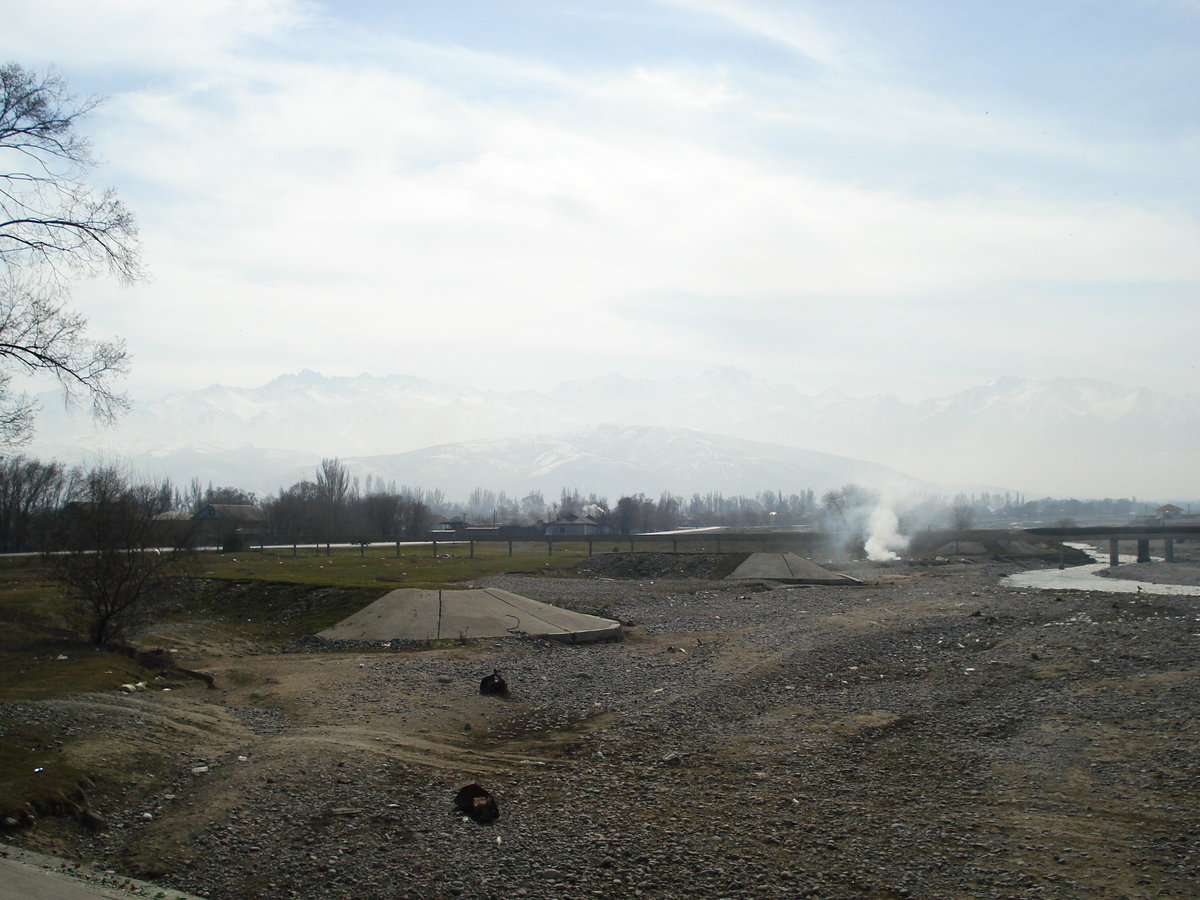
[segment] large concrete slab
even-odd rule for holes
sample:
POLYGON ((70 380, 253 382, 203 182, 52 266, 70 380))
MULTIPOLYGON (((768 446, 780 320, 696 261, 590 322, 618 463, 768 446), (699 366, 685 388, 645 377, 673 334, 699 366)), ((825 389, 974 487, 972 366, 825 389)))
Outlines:
POLYGON ((397 589, 317 636, 331 640, 374 641, 501 637, 520 634, 546 637, 566 643, 582 643, 616 639, 621 636, 621 625, 615 621, 559 608, 499 589, 441 590, 397 589))
POLYGON ((136 897, 158 897, 167 900, 201 900, 193 895, 173 889, 164 888, 139 879, 131 879, 106 873, 86 865, 78 866, 61 858, 47 856, 0 844, 0 900, 129 900, 136 897))
POLYGON ((780 553, 759 552, 753 554, 727 577, 733 580, 768 580, 801 584, 838 585, 860 584, 859 580, 847 575, 832 572, 804 558, 790 552, 780 553))

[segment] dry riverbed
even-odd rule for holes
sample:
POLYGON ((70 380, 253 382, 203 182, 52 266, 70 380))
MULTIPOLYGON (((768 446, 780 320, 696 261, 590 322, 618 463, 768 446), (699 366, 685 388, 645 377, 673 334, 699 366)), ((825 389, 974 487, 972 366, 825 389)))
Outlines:
POLYGON ((579 898, 672 897, 841 898, 1191 898, 1200 882, 1200 598, 1013 589, 1000 581, 1016 564, 980 562, 920 568, 900 564, 843 569, 867 582, 855 587, 739 585, 712 581, 501 578, 487 584, 626 623, 621 643, 574 647, 515 638, 410 650, 270 653, 200 626, 160 631, 142 640, 174 650, 180 664, 215 676, 215 690, 188 678, 151 684, 144 694, 109 693, 4 705, 7 719, 53 726, 61 736, 63 757, 100 774, 89 801, 107 825, 94 834, 69 817, 47 817, 5 835, 12 844, 100 864, 211 898, 579 898), (452 812, 454 792, 472 780, 490 791, 499 804, 500 820, 483 826, 452 812), (513 690, 508 700, 479 696, 479 678, 499 668, 513 690))

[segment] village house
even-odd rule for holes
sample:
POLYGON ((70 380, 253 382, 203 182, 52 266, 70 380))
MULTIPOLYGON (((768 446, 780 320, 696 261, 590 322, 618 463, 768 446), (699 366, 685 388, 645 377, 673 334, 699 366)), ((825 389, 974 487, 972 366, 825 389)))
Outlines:
POLYGON ((201 523, 199 539, 203 543, 215 545, 225 551, 237 551, 247 549, 254 535, 262 535, 265 529, 266 518, 261 508, 248 504, 207 504, 192 517, 201 523))
POLYGON ((603 525, 590 517, 567 513, 558 520, 545 524, 545 536, 582 536, 599 535, 607 533, 607 528, 603 525))

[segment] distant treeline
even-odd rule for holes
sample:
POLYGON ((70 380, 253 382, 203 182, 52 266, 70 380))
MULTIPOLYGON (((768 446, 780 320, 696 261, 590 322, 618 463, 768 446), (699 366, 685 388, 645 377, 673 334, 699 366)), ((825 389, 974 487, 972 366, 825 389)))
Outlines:
POLYGON ((1159 504, 1139 501, 1135 498, 1111 498, 1084 500, 1046 497, 1029 501, 1020 493, 991 494, 986 492, 979 495, 958 494, 951 502, 951 506, 967 506, 974 510, 980 518, 1026 522, 1041 521, 1055 521, 1066 518, 1082 520, 1095 518, 1116 519, 1132 518, 1152 514, 1159 504))
MULTIPOLYGON (((732 527, 807 526, 833 531, 860 530, 867 513, 885 503, 877 492, 851 484, 825 493, 819 500, 810 488, 794 493, 768 490, 749 496, 712 492, 685 497, 665 492, 655 499, 640 493, 625 495, 610 503, 609 498, 567 487, 550 503, 538 490, 517 499, 479 486, 463 501, 449 501, 441 491, 399 486, 369 477, 361 484, 338 458, 324 459, 311 480, 302 480, 272 496, 260 497, 237 487, 205 487, 195 478, 184 488, 165 478, 140 478, 118 467, 104 467, 106 478, 120 477, 130 499, 145 515, 169 520, 197 515, 210 506, 252 507, 258 514, 251 531, 279 539, 348 539, 383 540, 422 539, 437 523, 457 517, 473 525, 535 525, 572 515, 588 517, 613 534, 670 530, 683 527, 726 526, 732 527)), ((1131 499, 1078 500, 1046 498, 1028 501, 1022 494, 909 497, 889 506, 897 512, 899 531, 910 534, 928 527, 966 527, 970 524, 1130 518, 1152 512, 1155 505, 1131 499)), ((47 525, 64 510, 87 501, 87 487, 97 472, 17 455, 0 460, 0 552, 41 550, 55 531, 47 525)))
MULTIPOLYGON (((531 525, 555 521, 571 515, 587 517, 616 534, 664 530, 695 524, 740 526, 804 524, 816 510, 813 490, 788 495, 774 491, 761 492, 752 497, 726 497, 719 493, 694 494, 689 500, 664 491, 656 500, 639 493, 620 497, 615 503, 594 493, 584 494, 573 488, 563 488, 557 501, 548 501, 540 490, 512 499, 505 492, 476 487, 464 501, 448 501, 440 490, 424 490, 368 478, 363 485, 350 475, 338 459, 324 459, 313 481, 304 480, 260 502, 272 535, 356 534, 367 538, 418 537, 436 523, 457 518, 475 525, 531 525)), ((231 488, 205 491, 205 496, 247 503, 253 499, 231 488)))

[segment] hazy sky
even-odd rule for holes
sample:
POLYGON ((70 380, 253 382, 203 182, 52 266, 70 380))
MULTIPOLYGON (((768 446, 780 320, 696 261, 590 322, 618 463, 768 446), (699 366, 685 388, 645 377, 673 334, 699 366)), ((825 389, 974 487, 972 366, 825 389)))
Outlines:
POLYGON ((854 393, 894 392, 907 400, 948 393, 1001 376, 1085 376, 1175 392, 1200 390, 1195 354, 1200 327, 1200 3, 1195 0, 659 0, 440 0, 313 2, 294 0, 3 0, 0 58, 40 70, 53 64, 77 92, 109 98, 85 126, 105 164, 95 181, 114 186, 138 215, 153 281, 127 290, 102 280, 79 284, 75 296, 99 335, 123 335, 135 355, 129 389, 145 398, 217 382, 248 387, 305 367, 331 375, 403 373, 483 387, 535 387, 609 371, 652 377, 727 364, 813 392, 835 384, 854 393))

